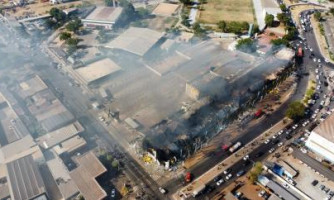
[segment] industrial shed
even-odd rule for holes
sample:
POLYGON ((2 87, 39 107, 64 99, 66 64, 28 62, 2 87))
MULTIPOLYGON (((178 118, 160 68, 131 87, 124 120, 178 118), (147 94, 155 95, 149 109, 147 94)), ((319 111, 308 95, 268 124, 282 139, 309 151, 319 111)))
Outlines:
POLYGON ((143 56, 162 38, 164 34, 160 32, 146 28, 144 28, 130 27, 130 28, 126 30, 126 31, 106 45, 107 48, 123 50, 139 56, 143 56))
POLYGON ((106 58, 92 63, 86 66, 79 68, 75 70, 82 78, 88 86, 89 85, 95 83, 100 80, 117 72, 121 70, 121 67, 116 64, 115 62, 108 58, 106 58))

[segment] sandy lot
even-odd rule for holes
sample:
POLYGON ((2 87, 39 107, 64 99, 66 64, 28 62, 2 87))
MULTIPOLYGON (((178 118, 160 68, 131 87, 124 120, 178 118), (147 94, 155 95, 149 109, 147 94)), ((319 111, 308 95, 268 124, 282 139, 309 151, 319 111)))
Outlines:
POLYGON ((209 1, 205 4, 201 6, 203 10, 199 12, 198 20, 202 23, 214 24, 222 20, 231 21, 241 21, 254 22, 253 8, 252 1, 250 0, 241 0, 237 1, 231 0, 211 0, 213 1, 209 1))
POLYGON ((170 28, 177 22, 177 18, 175 17, 170 17, 156 16, 155 18, 151 19, 143 20, 143 22, 147 24, 147 28, 149 28, 155 30, 160 31, 162 32, 166 30, 166 28, 170 28))

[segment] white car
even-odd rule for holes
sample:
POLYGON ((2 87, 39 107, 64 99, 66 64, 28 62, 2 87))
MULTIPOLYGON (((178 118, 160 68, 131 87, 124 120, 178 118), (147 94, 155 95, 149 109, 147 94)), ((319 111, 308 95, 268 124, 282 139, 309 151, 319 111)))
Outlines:
POLYGON ((219 186, 225 181, 222 179, 221 179, 217 181, 216 185, 219 186))
POLYGON ((320 113, 319 112, 319 109, 317 109, 313 112, 316 114, 320 113))
POLYGON ((269 153, 273 153, 275 150, 275 148, 271 148, 269 151, 269 153))
POLYGON ((249 159, 249 155, 247 155, 243 157, 243 161, 244 159, 245 161, 249 159))
POLYGON ((231 173, 227 175, 225 179, 228 180, 232 177, 232 174, 231 173))
POLYGON ((306 154, 307 152, 307 150, 303 148, 300 149, 302 153, 306 154))
POLYGON ((278 133, 278 135, 282 135, 283 131, 284 130, 280 130, 278 133))
POLYGON ((287 189, 291 188, 290 187, 287 183, 283 183, 283 187, 287 189))
POLYGON ((297 127, 298 129, 298 124, 295 124, 292 128, 295 130, 297 127))
POLYGON ((163 194, 167 193, 166 192, 166 190, 164 188, 160 187, 159 186, 159 191, 163 194))
POLYGON ((319 71, 316 67, 315 72, 316 73, 320 72, 319 71))
POLYGON ((267 139, 264 143, 264 144, 268 144, 270 141, 270 139, 267 139))
POLYGON ((326 101, 321 101, 320 104, 321 105, 323 106, 325 102, 326 101))
POLYGON ((314 119, 316 118, 317 114, 313 114, 311 118, 314 119))
POLYGON ((277 133, 271 137, 274 139, 276 139, 278 135, 277 133))
POLYGON ((321 63, 321 59, 318 59, 318 63, 321 63))
POLYGON ((316 62, 318 60, 315 58, 313 58, 313 61, 316 62))
POLYGON ((278 148, 279 147, 283 146, 283 142, 281 142, 278 144, 278 148))

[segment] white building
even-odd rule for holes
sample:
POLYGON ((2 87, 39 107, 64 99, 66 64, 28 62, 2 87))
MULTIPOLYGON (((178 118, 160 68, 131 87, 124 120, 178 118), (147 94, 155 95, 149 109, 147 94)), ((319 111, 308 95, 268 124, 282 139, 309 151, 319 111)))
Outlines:
POLYGON ((97 7, 84 19, 82 19, 83 25, 86 27, 93 27, 91 28, 98 27, 102 27, 106 29, 112 29, 113 25, 114 25, 121 15, 122 12, 122 8, 120 7, 97 7))
POLYGON ((312 131, 307 141, 306 142, 306 146, 311 150, 320 156, 329 161, 333 163, 334 163, 334 114, 332 114, 322 123, 312 131))

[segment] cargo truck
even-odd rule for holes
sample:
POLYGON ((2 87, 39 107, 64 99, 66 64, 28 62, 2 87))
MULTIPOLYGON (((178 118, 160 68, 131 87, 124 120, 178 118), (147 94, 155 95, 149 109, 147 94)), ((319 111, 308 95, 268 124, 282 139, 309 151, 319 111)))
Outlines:
POLYGON ((229 148, 230 153, 233 153, 239 149, 242 145, 242 143, 240 142, 235 143, 232 147, 229 148))

